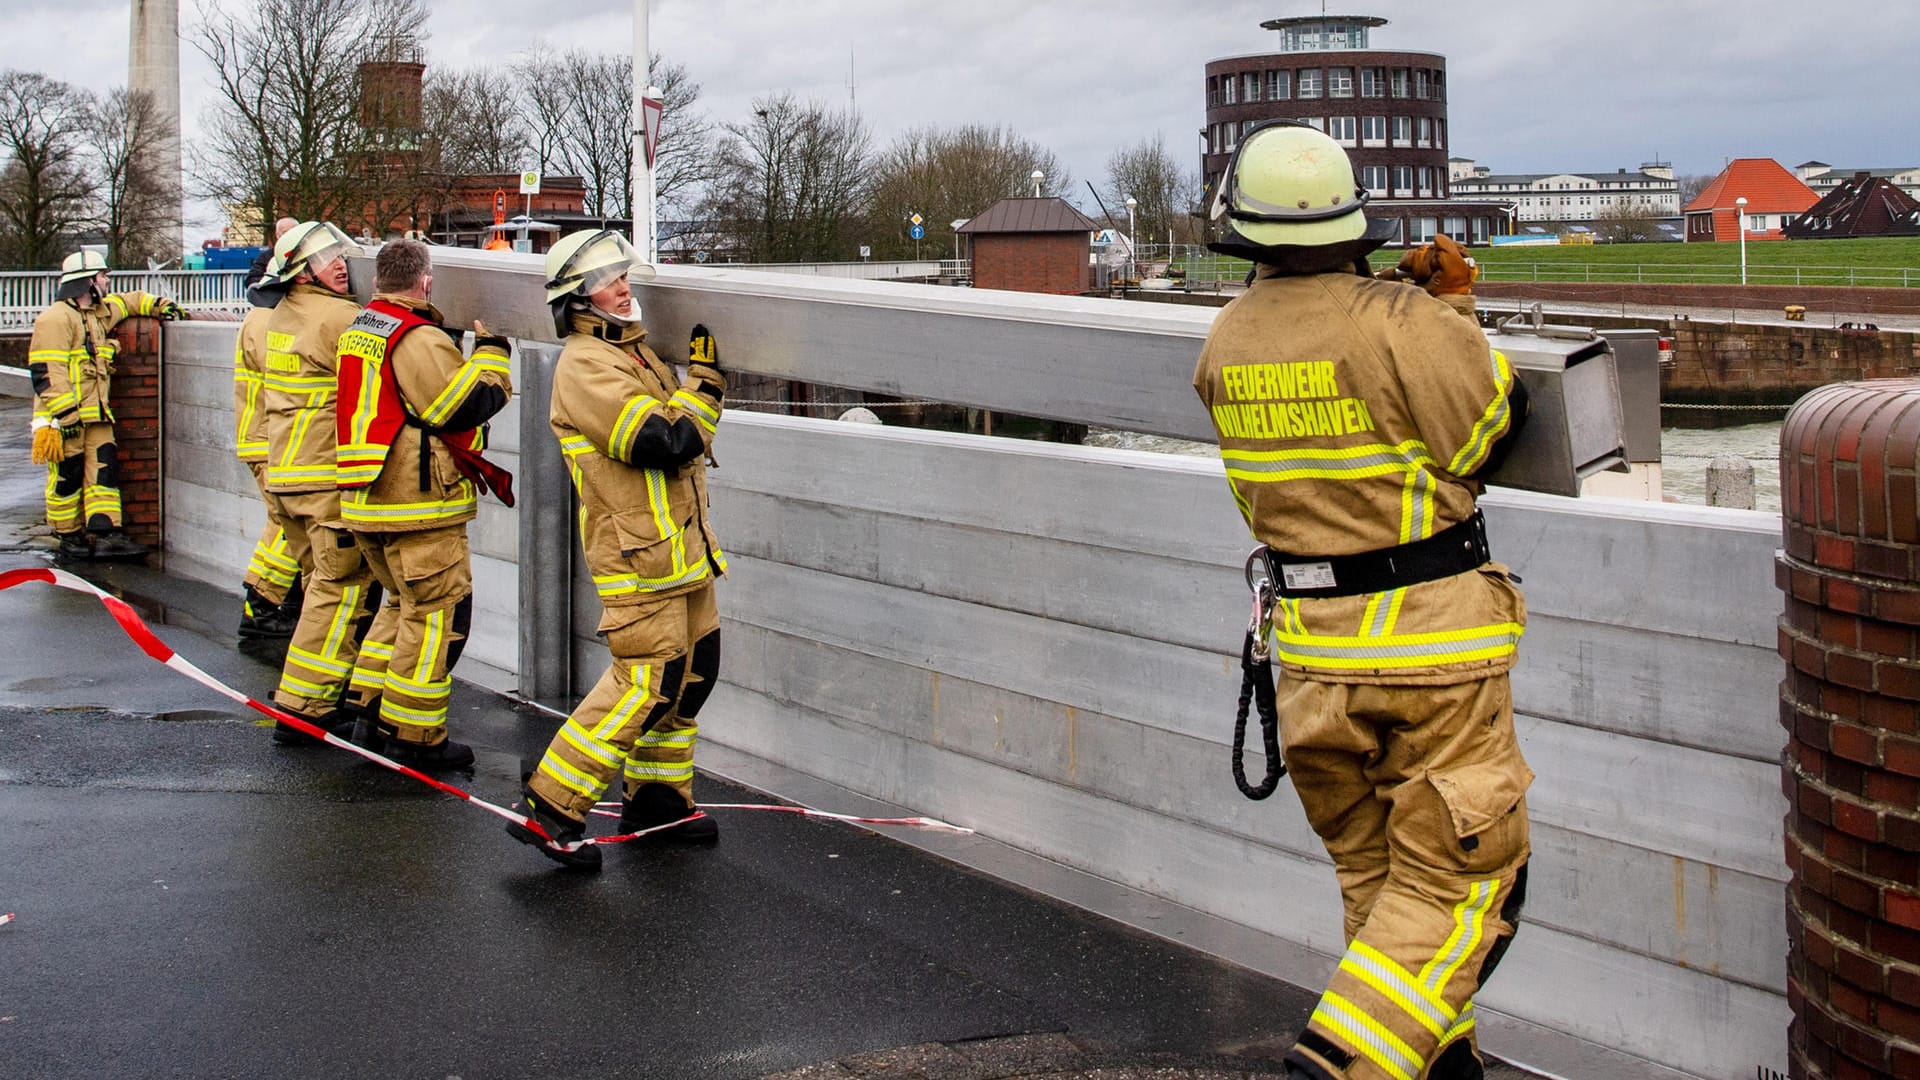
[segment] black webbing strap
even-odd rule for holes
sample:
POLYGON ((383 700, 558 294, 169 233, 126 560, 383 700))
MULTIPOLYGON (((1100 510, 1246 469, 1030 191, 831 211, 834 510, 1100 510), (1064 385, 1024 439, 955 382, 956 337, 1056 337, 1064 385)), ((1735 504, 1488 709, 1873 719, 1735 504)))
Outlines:
POLYGON ((1370 552, 1340 556, 1310 557, 1270 551, 1267 556, 1270 574, 1278 595, 1288 599, 1338 597, 1381 592, 1464 573, 1485 564, 1491 558, 1483 516, 1477 508, 1469 518, 1424 540, 1370 552))

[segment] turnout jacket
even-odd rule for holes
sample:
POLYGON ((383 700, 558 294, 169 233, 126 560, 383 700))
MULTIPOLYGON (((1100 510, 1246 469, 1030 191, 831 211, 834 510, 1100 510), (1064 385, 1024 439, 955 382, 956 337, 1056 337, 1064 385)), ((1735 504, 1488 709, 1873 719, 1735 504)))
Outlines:
POLYGON ((250 309, 242 322, 237 336, 234 364, 235 451, 241 462, 264 463, 268 455, 266 413, 262 399, 266 366, 266 346, 267 324, 272 308, 256 306, 250 309))
MULTIPOLYGON (((1476 326, 1418 288, 1342 272, 1286 277, 1264 266, 1246 293, 1221 311, 1203 348, 1193 383, 1214 421, 1232 494, 1256 539, 1291 561, 1376 551, 1423 540, 1470 517, 1482 485, 1472 479, 1510 427, 1514 371, 1476 326)), ((1274 610, 1275 658, 1294 677, 1324 681, 1439 685, 1487 677, 1511 668, 1525 623, 1524 602, 1502 565, 1489 563, 1479 569, 1383 592, 1342 597, 1281 599, 1274 610)))
POLYGON ((491 341, 477 342, 471 359, 462 356, 457 332, 440 325, 441 314, 424 300, 393 294, 378 294, 339 338, 337 380, 339 399, 336 458, 342 522, 355 531, 392 532, 412 531, 465 523, 477 514, 477 489, 456 460, 456 454, 476 455, 486 447, 484 422, 505 406, 512 392, 506 347, 491 341))
POLYGON ((336 350, 339 337, 359 313, 360 307, 351 297, 311 284, 296 284, 270 313, 266 329, 266 361, 262 398, 265 406, 268 447, 266 490, 279 494, 336 491, 336 350))
POLYGON ((704 462, 722 409, 725 378, 712 366, 691 365, 686 383, 645 344, 643 328, 615 326, 591 313, 576 312, 553 378, 550 424, 561 444, 580 502, 580 528, 587 565, 604 606, 634 604, 653 596, 689 590, 726 571, 727 561, 709 524, 704 462))
POLYGON ((70 427, 85 422, 111 422, 110 385, 117 346, 109 332, 128 316, 150 316, 163 299, 141 292, 108 294, 84 310, 70 300, 57 301, 35 319, 29 345, 28 367, 35 396, 34 416, 47 418, 57 427, 70 427))

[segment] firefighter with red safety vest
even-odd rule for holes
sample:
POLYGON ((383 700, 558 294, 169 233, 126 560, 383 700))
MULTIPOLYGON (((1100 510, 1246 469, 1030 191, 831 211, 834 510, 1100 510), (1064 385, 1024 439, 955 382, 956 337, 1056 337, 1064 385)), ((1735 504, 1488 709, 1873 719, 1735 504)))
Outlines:
POLYGON ((32 463, 48 465, 45 493, 47 520, 58 541, 58 554, 72 558, 122 559, 143 557, 149 549, 127 537, 123 529, 118 456, 109 397, 117 347, 110 331, 128 316, 187 317, 175 302, 141 292, 107 293, 108 267, 99 252, 82 250, 64 258, 53 304, 36 318, 29 343, 28 368, 34 393, 32 463))
MULTIPOLYGON (((243 581, 243 611, 238 633, 243 638, 288 638, 297 626, 302 594, 298 584, 303 573, 311 578, 312 557, 304 533, 296 529, 291 535, 271 509, 271 500, 266 499, 266 471, 269 444, 263 395, 267 356, 267 324, 282 292, 250 288, 248 294, 251 307, 242 321, 236 340, 234 375, 235 444, 237 457, 248 466, 268 507, 267 522, 258 537, 243 581)), ((278 277, 285 260, 272 253, 261 269, 262 276, 278 277)))
POLYGON ((721 635, 713 581, 728 565, 709 523, 704 460, 720 418, 725 386, 713 339, 703 326, 694 327, 684 382, 647 344, 628 276, 651 272, 623 237, 608 230, 576 232, 560 239, 546 255, 548 297, 564 346, 553 377, 550 418, 579 496, 585 562, 604 607, 599 629, 609 645, 613 663, 560 729, 525 784, 523 802, 548 839, 523 825, 509 825, 508 832, 570 868, 593 870, 601 865, 598 846, 566 847, 583 836, 585 817, 613 781, 625 777, 621 832, 669 826, 653 837, 672 843, 713 843, 719 832, 711 818, 696 816, 692 790, 696 716, 718 678, 721 635))
POLYGON ((1515 739, 1508 676, 1525 623, 1525 604, 1506 567, 1491 561, 1476 498, 1484 477, 1509 449, 1526 410, 1525 393, 1508 362, 1474 325, 1424 290, 1371 277, 1364 257, 1392 236, 1390 222, 1370 228, 1351 163, 1334 139, 1285 120, 1258 126, 1241 141, 1213 209, 1226 232, 1213 249, 1257 263, 1250 288, 1216 317, 1193 380, 1213 418, 1232 495, 1259 542, 1278 596, 1270 611, 1283 757, 1309 821, 1330 853, 1343 894, 1347 951, 1285 1063, 1289 1075, 1317 1080, 1459 1080, 1481 1077, 1472 1000, 1508 947, 1524 900, 1529 845, 1525 793, 1532 777, 1515 739))
MULTIPOLYGON (((266 495, 271 513, 293 534, 303 537, 312 554, 313 571, 273 699, 279 706, 337 734, 346 734, 378 694, 397 614, 385 612, 375 621, 381 591, 342 516, 336 464, 336 358, 339 338, 361 311, 351 292, 346 257, 359 253, 359 247, 331 223, 307 221, 287 231, 274 245, 283 265, 257 288, 284 294, 267 319, 267 347, 262 399, 267 415, 266 495)), ((290 724, 276 722, 272 738, 283 745, 305 745, 309 738, 290 724)))
POLYGON ((512 393, 508 342, 475 323, 473 355, 462 356, 458 332, 444 326, 429 299, 432 281, 429 248, 416 240, 401 239, 386 243, 375 256, 374 297, 338 339, 337 483, 341 490, 340 513, 373 575, 394 602, 395 626, 392 637, 375 634, 392 645, 383 672, 364 661, 355 677, 379 681, 379 707, 364 714, 355 741, 381 748, 395 760, 429 772, 471 767, 472 749, 448 737, 447 719, 452 669, 459 659, 472 622, 472 579, 466 524, 477 516, 478 494, 490 490, 512 506, 511 476, 480 456, 486 445, 486 422, 506 405, 512 393))

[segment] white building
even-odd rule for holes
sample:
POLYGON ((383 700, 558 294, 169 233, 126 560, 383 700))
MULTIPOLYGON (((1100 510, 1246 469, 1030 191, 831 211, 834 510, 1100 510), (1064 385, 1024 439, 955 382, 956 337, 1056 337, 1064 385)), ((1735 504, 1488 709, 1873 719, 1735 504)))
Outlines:
POLYGON ((1454 158, 1448 160, 1452 194, 1458 198, 1498 199, 1515 203, 1518 224, 1572 225, 1591 226, 1595 219, 1620 209, 1650 210, 1661 218, 1679 218, 1681 208, 1678 187, 1671 164, 1660 162, 1644 164, 1634 171, 1619 169, 1612 173, 1497 174, 1469 159, 1454 158))

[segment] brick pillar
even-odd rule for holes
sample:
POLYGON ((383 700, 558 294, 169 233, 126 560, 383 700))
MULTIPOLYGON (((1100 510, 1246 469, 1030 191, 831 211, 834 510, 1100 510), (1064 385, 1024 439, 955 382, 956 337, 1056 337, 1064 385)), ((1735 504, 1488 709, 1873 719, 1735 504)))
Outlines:
POLYGON ((161 487, 161 392, 160 379, 161 321, 151 318, 137 317, 124 320, 113 331, 118 346, 111 386, 111 407, 115 416, 115 439, 118 448, 124 531, 133 539, 158 551, 162 548, 161 487))
POLYGON ((1790 1072, 1794 1078, 1920 1077, 1920 659, 1920 483, 1915 468, 1920 439, 1920 378, 1835 384, 1806 395, 1790 412, 1782 433, 1781 465, 1785 550, 1777 562, 1776 583, 1787 594, 1778 647, 1789 668, 1780 690, 1782 722, 1790 732, 1781 775, 1789 801, 1784 852, 1792 875, 1786 899, 1789 944, 1790 1072))

